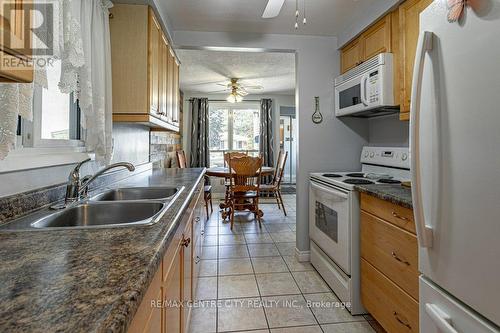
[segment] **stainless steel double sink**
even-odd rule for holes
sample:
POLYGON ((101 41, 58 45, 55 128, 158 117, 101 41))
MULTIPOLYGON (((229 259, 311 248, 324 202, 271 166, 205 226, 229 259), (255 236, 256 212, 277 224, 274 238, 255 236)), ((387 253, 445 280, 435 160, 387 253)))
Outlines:
POLYGON ((11 222, 0 227, 0 230, 24 230, 28 229, 35 230, 79 228, 114 227, 145 225, 155 224, 168 209, 184 188, 180 187, 131 187, 113 189, 103 192, 83 201, 74 203, 58 211, 46 209, 11 222))

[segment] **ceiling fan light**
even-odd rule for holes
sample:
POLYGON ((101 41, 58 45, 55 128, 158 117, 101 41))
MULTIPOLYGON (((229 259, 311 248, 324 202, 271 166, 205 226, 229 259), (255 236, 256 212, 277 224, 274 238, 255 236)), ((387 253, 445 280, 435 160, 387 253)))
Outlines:
POLYGON ((236 99, 234 95, 232 94, 231 94, 226 98, 227 102, 231 103, 235 103, 236 101, 236 99))
POLYGON ((243 97, 239 95, 236 95, 235 97, 235 101, 238 103, 242 102, 243 101, 243 97))

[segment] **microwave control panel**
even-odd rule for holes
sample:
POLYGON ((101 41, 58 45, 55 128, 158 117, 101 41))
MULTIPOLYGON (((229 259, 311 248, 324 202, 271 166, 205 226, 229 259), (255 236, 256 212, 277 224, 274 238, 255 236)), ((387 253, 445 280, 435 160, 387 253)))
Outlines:
POLYGON ((380 79, 379 70, 375 70, 370 73, 369 74, 367 89, 369 103, 377 103, 379 100, 380 95, 379 88, 379 81, 380 79))

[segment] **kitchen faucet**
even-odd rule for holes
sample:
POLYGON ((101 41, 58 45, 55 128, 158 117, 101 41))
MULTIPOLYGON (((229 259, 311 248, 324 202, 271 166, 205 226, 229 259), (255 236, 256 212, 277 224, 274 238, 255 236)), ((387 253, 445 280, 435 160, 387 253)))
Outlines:
POLYGON ((131 172, 135 170, 135 168, 133 164, 126 162, 121 162, 108 165, 91 176, 87 176, 80 180, 80 169, 82 165, 91 160, 90 158, 89 158, 78 163, 73 170, 69 174, 68 182, 66 190, 65 201, 63 205, 58 205, 53 207, 54 209, 58 209, 66 207, 67 205, 77 201, 82 197, 82 195, 86 196, 88 189, 89 185, 96 179, 107 171, 114 168, 123 167, 127 168, 131 172))

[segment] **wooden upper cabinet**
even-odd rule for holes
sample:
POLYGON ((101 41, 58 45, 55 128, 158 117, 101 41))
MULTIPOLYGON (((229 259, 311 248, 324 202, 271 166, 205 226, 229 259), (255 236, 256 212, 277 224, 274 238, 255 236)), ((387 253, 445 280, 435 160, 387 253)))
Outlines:
POLYGON ((173 121, 174 91, 174 64, 175 62, 174 57, 170 49, 169 48, 169 52, 167 54, 168 59, 167 60, 168 65, 167 74, 167 100, 168 98, 167 107, 167 118, 170 123, 174 122, 173 121))
POLYGON ((139 123, 155 128, 161 128, 179 132, 179 125, 172 122, 172 88, 173 80, 169 78, 173 75, 172 63, 175 56, 162 29, 159 21, 150 7, 145 5, 115 4, 111 11, 114 17, 110 20, 113 93, 113 121, 139 123))
POLYGON ((401 81, 400 98, 400 102, 401 106, 400 111, 400 119, 408 121, 410 108, 412 79, 416 48, 419 34, 419 23, 420 13, 432 3, 432 0, 406 0, 399 8, 399 33, 400 39, 399 43, 400 49, 400 76, 401 81))
POLYGON ((392 52, 391 35, 391 16, 392 15, 388 14, 372 26, 362 34, 361 39, 362 44, 363 48, 363 62, 381 53, 388 52, 392 52))
POLYGON ((27 1, 23 0, 0 0, 0 82, 19 82, 24 83, 33 81, 33 68, 30 61, 32 53, 31 46, 31 20, 32 14, 27 5, 27 1))
POLYGON ((362 60, 362 51, 360 39, 359 38, 354 40, 345 46, 341 51, 341 72, 344 73, 358 65, 362 60))
POLYGON ((179 63, 174 58, 174 64, 173 71, 174 69, 173 82, 173 109, 172 120, 174 124, 178 124, 179 122, 180 93, 179 86, 179 63))
POLYGON ((167 79, 168 63, 168 57, 169 47, 168 42, 164 35, 162 34, 160 42, 160 59, 159 82, 159 110, 158 112, 165 121, 167 121, 167 95, 168 83, 167 79))
POLYGON ((380 53, 387 52, 392 52, 392 37, 391 14, 388 14, 371 26, 358 37, 349 43, 341 49, 341 72, 344 73, 349 70, 380 53))
POLYGON ((161 54, 162 50, 161 46, 161 34, 162 36, 161 28, 151 8, 148 9, 148 25, 149 29, 148 34, 149 41, 148 42, 148 71, 149 85, 150 109, 150 113, 154 115, 161 115, 159 110, 160 92, 160 80, 161 54))

